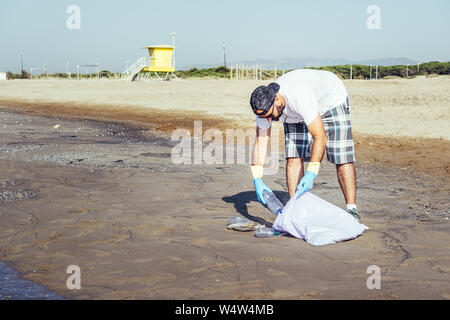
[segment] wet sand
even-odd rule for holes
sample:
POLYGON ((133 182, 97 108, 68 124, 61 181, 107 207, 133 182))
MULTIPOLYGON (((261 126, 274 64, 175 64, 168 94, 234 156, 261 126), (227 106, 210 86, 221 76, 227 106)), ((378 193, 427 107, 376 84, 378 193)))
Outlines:
MULTIPOLYGON (((450 299, 449 185, 448 165, 441 166, 448 152, 448 140, 393 139, 359 134, 356 139, 359 207, 370 230, 353 240, 323 247, 314 247, 301 240, 290 237, 258 239, 250 232, 235 232, 224 228, 228 219, 239 214, 270 226, 273 216, 257 202, 247 165, 176 165, 169 156, 175 143, 151 130, 150 123, 134 122, 120 123, 30 115, 44 109, 25 107, 19 110, 0 108, 0 202, 0 260, 15 268, 25 278, 40 284, 64 297, 78 299, 450 299), (81 290, 68 290, 66 267, 77 264, 81 270, 81 290), (369 290, 366 285, 370 264, 381 267, 381 289, 369 290), (431 156, 435 164, 441 164, 435 171, 413 158, 431 156), (394 155, 381 156, 380 148, 394 155), (54 124, 61 124, 61 129, 53 129, 54 124)), ((344 202, 337 181, 334 167, 325 162, 312 193, 342 207, 344 202)), ((265 177, 265 181, 284 202, 288 201, 282 155, 278 174, 265 177)), ((112 117, 104 109, 102 114, 85 116, 95 118, 112 117)), ((186 127, 192 127, 193 118, 184 117, 186 127)))
POLYGON ((29 280, 25 280, 19 277, 17 271, 0 261, 0 300, 28 300, 32 299, 37 300, 60 300, 61 298, 53 292, 48 290, 42 286, 35 283, 29 280))

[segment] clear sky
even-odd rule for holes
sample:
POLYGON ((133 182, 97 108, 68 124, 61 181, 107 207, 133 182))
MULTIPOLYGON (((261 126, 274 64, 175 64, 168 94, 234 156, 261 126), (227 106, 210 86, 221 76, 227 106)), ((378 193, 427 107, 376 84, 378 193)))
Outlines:
POLYGON ((46 62, 50 73, 66 71, 66 62, 70 62, 70 72, 76 72, 76 65, 100 63, 101 70, 123 71, 127 60, 130 64, 141 56, 148 56, 141 46, 159 44, 172 44, 171 32, 176 32, 176 69, 202 64, 216 63, 220 65, 223 60, 222 42, 226 43, 228 60, 253 60, 258 58, 271 59, 290 57, 345 58, 356 61, 376 58, 405 57, 420 61, 450 61, 450 0, 444 0, 306 0, 220 0, 126 0, 0 0, 0 71, 20 72, 18 53, 23 52, 24 69, 41 66, 46 62), (80 9, 80 29, 69 29, 65 23, 71 15, 66 12, 69 5, 77 5, 80 9), (370 16, 366 11, 371 4, 380 7, 380 29, 369 29, 366 23, 370 16))

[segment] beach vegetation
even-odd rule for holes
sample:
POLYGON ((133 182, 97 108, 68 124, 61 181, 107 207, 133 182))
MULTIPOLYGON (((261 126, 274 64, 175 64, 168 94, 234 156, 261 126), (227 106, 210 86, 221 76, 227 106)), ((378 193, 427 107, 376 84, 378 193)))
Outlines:
POLYGON ((183 78, 229 78, 230 74, 230 69, 224 66, 220 66, 218 67, 203 69, 199 69, 195 67, 192 68, 186 71, 176 71, 175 73, 178 77, 183 78))

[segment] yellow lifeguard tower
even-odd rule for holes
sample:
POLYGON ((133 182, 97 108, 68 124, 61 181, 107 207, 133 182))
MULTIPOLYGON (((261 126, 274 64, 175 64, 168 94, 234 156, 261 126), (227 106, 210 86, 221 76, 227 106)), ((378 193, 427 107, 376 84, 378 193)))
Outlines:
POLYGON ((144 68, 140 71, 144 73, 143 78, 147 78, 153 73, 161 80, 166 81, 168 77, 173 76, 177 78, 174 73, 175 69, 172 62, 172 58, 174 47, 167 45, 156 45, 152 46, 147 46, 142 48, 147 49, 150 57, 150 66, 144 68), (164 78, 161 78, 157 72, 164 72, 166 73, 164 78), (147 77, 146 77, 145 73, 147 73, 147 77))
POLYGON ((135 63, 128 67, 125 71, 121 73, 121 79, 128 80, 134 81, 140 79, 152 79, 152 75, 155 74, 159 80, 165 81, 172 77, 177 78, 174 72, 175 70, 174 62, 172 58, 174 51, 174 46, 166 45, 155 45, 153 46, 146 46, 142 49, 147 49, 150 57, 150 62, 148 62, 148 58, 144 57, 139 58, 135 63), (159 75, 162 73, 166 73, 163 78, 159 75))

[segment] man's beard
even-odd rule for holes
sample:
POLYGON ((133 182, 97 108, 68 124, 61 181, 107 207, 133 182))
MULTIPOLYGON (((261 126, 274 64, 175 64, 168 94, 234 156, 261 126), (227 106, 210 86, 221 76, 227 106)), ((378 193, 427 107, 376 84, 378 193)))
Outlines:
POLYGON ((279 116, 275 117, 273 117, 271 121, 279 121, 280 117, 281 117, 281 113, 279 116))

